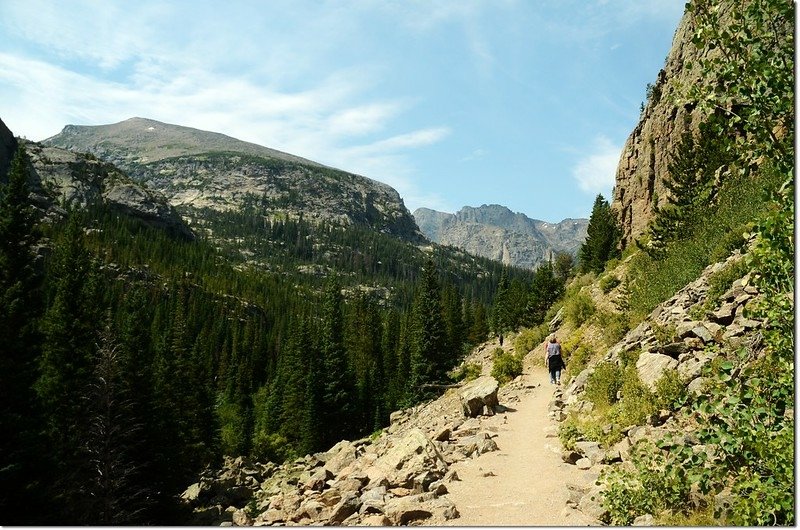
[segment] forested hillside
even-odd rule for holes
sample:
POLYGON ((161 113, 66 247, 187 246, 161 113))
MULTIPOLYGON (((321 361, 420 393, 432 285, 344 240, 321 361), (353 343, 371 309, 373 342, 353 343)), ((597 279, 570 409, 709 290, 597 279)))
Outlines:
POLYGON ((275 212, 264 196, 244 195, 240 209, 182 208, 195 234, 191 237, 107 199, 112 183, 128 178, 112 166, 22 141, 2 189, 2 270, 3 400, 2 423, 11 435, 4 440, 2 481, 4 522, 55 524, 179 523, 187 520, 175 498, 204 467, 220 462, 223 454, 276 462, 329 447, 341 439, 362 437, 388 424, 389 412, 432 396, 437 385, 454 381, 449 372, 473 344, 528 318, 524 303, 512 313, 491 311, 494 298, 529 297, 536 274, 432 244, 418 246, 366 225, 307 220, 275 212))

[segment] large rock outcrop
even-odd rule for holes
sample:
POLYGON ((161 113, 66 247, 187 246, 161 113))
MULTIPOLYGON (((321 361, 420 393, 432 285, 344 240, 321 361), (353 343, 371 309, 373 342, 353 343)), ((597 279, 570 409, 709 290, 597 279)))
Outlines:
POLYGON ((136 183, 114 166, 89 156, 31 142, 24 142, 30 163, 29 183, 34 203, 46 214, 61 214, 63 206, 83 208, 96 204, 102 204, 157 228, 163 229, 186 238, 194 238, 193 234, 178 213, 167 202, 165 197, 136 183))
POLYGON ((505 264, 534 269, 559 251, 575 255, 585 239, 588 219, 566 219, 557 223, 551 223, 529 218, 521 213, 514 213, 505 206, 497 205, 483 205, 479 207, 465 207, 453 214, 422 208, 415 210, 413 216, 425 236, 439 244, 455 246, 473 254, 500 261, 505 264))
POLYGON ((612 206, 618 212, 623 232, 623 244, 627 245, 644 232, 654 213, 655 200, 663 200, 668 193, 664 185, 671 157, 687 127, 696 128, 702 119, 700 111, 693 106, 677 104, 675 98, 679 86, 687 87, 699 81, 698 69, 692 70, 686 67, 705 54, 706 50, 698 49, 692 42, 694 28, 692 14, 686 13, 680 22, 664 66, 649 90, 650 95, 637 125, 625 143, 617 170, 612 206))
POLYGON ((10 166, 11 161, 17 148, 17 140, 1 119, 0 122, 0 181, 4 181, 7 172, 10 166))

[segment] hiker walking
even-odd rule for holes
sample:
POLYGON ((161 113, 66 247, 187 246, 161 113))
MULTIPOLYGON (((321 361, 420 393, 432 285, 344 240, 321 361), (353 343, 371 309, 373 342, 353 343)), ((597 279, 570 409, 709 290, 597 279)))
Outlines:
POLYGON ((555 334, 552 334, 549 341, 545 346, 545 364, 549 371, 551 384, 560 384, 561 370, 565 367, 562 355, 561 345, 558 341, 555 334))

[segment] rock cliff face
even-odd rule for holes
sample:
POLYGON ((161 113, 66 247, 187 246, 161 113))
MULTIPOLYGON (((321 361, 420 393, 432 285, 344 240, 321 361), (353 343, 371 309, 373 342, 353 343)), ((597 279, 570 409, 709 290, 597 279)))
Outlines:
POLYGON ((139 219, 152 226, 164 229, 187 238, 194 238, 193 234, 175 210, 167 202, 165 197, 134 182, 111 164, 98 161, 92 157, 26 141, 25 146, 30 161, 29 182, 34 203, 47 214, 61 213, 64 206, 84 207, 94 204, 103 203, 113 209, 139 219))
POLYGON ((235 139, 224 135, 140 118, 133 118, 120 123, 93 127, 69 125, 59 134, 46 140, 45 144, 82 152, 88 152, 125 170, 137 181, 165 194, 172 205, 181 208, 208 208, 219 210, 239 208, 257 203, 276 215, 303 216, 306 220, 326 221, 361 225, 414 242, 425 240, 396 190, 383 183, 335 169, 292 155, 235 139))
POLYGON ((3 181, 17 147, 17 142, 12 133, 4 123, 0 119, 0 181, 3 181))
POLYGON ((662 200, 668 195, 663 183, 667 175, 670 158, 680 140, 682 134, 689 127, 696 129, 702 118, 699 110, 689 105, 678 105, 673 98, 679 86, 690 86, 699 80, 699 72, 690 70, 687 65, 695 62, 707 52, 696 47, 692 42, 694 23, 690 13, 686 12, 675 33, 672 46, 665 63, 650 91, 650 96, 638 124, 625 143, 617 170, 612 206, 618 213, 623 232, 623 244, 626 246, 643 233, 652 217, 656 200, 662 200))
POLYGON ((425 236, 440 244, 456 246, 474 254, 497 260, 510 265, 533 269, 557 252, 576 254, 586 235, 588 219, 567 219, 555 224, 532 219, 520 213, 515 213, 501 205, 483 205, 479 207, 463 207, 456 215, 423 208, 417 209, 413 215, 425 236))

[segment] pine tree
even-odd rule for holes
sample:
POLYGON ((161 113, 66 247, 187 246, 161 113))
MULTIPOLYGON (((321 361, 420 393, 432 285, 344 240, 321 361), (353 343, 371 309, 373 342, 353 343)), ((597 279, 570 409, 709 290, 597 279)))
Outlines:
POLYGON ((413 310, 412 341, 410 351, 410 365, 411 375, 409 383, 409 390, 412 401, 418 402, 425 398, 430 392, 426 385, 444 380, 446 370, 450 367, 445 364, 447 359, 442 359, 442 354, 446 349, 446 339, 441 304, 438 272, 432 260, 428 260, 423 271, 423 276, 418 286, 413 310))
POLYGON ((655 215, 648 228, 649 240, 645 246, 640 244, 652 258, 661 258, 669 242, 679 240, 688 236, 690 231, 701 215, 707 215, 709 208, 713 206, 720 184, 717 180, 718 171, 733 161, 733 155, 725 148, 729 140, 719 134, 719 117, 712 116, 700 126, 697 138, 687 124, 676 151, 672 154, 668 168, 668 176, 664 181, 664 185, 668 192, 665 205, 657 205, 655 215))
POLYGON ((323 413, 320 419, 323 446, 331 446, 354 431, 352 420, 356 398, 355 387, 351 373, 344 344, 343 299, 339 282, 333 277, 326 287, 322 310, 321 348, 325 369, 323 375, 323 413))
POLYGON ((603 271, 607 261, 619 255, 617 247, 619 239, 619 230, 616 218, 608 203, 600 193, 595 200, 587 229, 587 238, 579 250, 580 268, 582 272, 594 272, 599 273, 603 271))
POLYGON ((135 408, 130 391, 129 381, 124 373, 123 356, 113 334, 109 318, 103 331, 94 362, 93 377, 90 384, 86 402, 86 408, 90 423, 86 444, 90 467, 90 481, 86 486, 89 502, 82 521, 86 524, 116 525, 142 523, 141 517, 148 505, 152 493, 142 481, 140 475, 142 466, 135 460, 136 446, 141 444, 142 420, 135 416, 135 408))
POLYGON ((493 330, 498 336, 502 346, 504 334, 511 330, 511 306, 509 283, 505 267, 502 271, 495 296, 492 314, 492 326, 493 330))
POLYGON ((27 185, 26 156, 24 148, 20 145, 13 160, 8 177, 8 184, 0 187, 0 432, 4 433, 0 438, 0 512, 6 515, 5 524, 34 524, 38 522, 36 506, 41 502, 35 497, 42 492, 38 485, 42 450, 38 433, 40 419, 32 386, 36 378, 36 364, 41 346, 41 337, 37 328, 42 310, 41 278, 33 266, 34 258, 31 247, 37 236, 35 230, 27 185))
POLYGON ((84 442, 88 435, 89 424, 85 413, 83 400, 92 377, 95 339, 102 309, 98 291, 98 276, 84 241, 84 235, 77 216, 72 214, 64 233, 57 243, 50 268, 50 279, 53 286, 52 301, 43 318, 42 328, 44 335, 42 353, 39 363, 39 377, 34 385, 43 409, 45 423, 44 430, 48 443, 54 448, 50 453, 55 461, 50 484, 51 494, 65 522, 79 523, 86 509, 85 485, 89 482, 90 470, 84 442))
POLYGON ((549 262, 545 262, 536 269, 527 308, 528 315, 532 324, 537 325, 542 323, 546 313, 549 308, 563 293, 563 283, 556 275, 553 265, 549 262))

